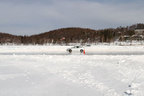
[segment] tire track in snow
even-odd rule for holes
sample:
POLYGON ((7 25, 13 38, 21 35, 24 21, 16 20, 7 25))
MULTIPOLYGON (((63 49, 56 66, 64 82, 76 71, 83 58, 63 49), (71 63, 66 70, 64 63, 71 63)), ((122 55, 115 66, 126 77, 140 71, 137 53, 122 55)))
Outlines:
POLYGON ((103 95, 108 96, 120 96, 114 89, 110 88, 102 83, 103 82, 96 81, 93 75, 92 76, 90 72, 84 73, 80 73, 76 71, 72 70, 73 71, 67 70, 63 70, 65 71, 59 71, 58 74, 62 76, 63 76, 63 78, 74 83, 79 84, 82 86, 86 87, 95 88, 97 89, 95 90, 98 90, 101 94, 106 93, 103 95))

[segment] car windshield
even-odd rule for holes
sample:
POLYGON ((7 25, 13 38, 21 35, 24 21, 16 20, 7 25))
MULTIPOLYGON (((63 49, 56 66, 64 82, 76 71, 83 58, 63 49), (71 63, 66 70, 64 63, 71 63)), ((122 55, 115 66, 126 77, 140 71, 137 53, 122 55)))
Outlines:
POLYGON ((80 46, 75 46, 76 48, 80 48, 80 46))
POLYGON ((70 47, 73 48, 83 48, 80 46, 72 46, 74 47, 70 47))

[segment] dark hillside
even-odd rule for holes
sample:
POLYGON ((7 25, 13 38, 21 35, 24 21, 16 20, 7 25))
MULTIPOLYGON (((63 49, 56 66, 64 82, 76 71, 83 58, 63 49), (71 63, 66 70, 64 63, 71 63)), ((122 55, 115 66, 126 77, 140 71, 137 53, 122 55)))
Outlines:
MULTIPOLYGON (((78 43, 89 43, 106 42, 113 42, 117 40, 121 41, 130 40, 134 37, 135 33, 135 29, 144 29, 144 24, 135 24, 135 25, 124 27, 119 27, 114 29, 112 28, 100 30, 94 30, 86 28, 63 28, 47 32, 35 35, 29 36, 17 36, 4 33, 0 33, 0 43, 2 44, 6 43, 23 44, 44 44, 48 43, 59 44, 78 43)), ((144 38, 142 38, 138 40, 143 40, 144 38)))
POLYGON ((12 43, 19 44, 21 43, 21 37, 20 36, 16 36, 9 34, 5 33, 1 33, 0 31, 0 44, 8 43, 12 43))
POLYGON ((59 29, 44 33, 36 35, 33 35, 28 38, 31 38, 31 41, 35 43, 52 43, 50 42, 55 43, 71 43, 69 42, 73 43, 82 42, 95 41, 95 39, 99 37, 98 34, 99 32, 96 31, 91 29, 77 28, 61 28, 63 29, 59 29))

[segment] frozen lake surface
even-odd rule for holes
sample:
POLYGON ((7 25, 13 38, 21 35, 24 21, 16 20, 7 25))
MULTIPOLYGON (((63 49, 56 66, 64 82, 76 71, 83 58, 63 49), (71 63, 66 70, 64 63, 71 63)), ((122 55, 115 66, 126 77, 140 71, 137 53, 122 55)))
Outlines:
POLYGON ((135 96, 143 96, 144 94, 143 89, 144 91, 144 53, 144 46, 97 46, 85 47, 86 55, 81 54, 76 52, 70 55, 68 55, 65 50, 70 46, 0 46, 0 96, 128 96, 123 93, 125 92, 129 93, 129 90, 135 96))
MULTIPOLYGON (((72 54, 69 54, 66 50, 67 48, 71 48, 71 46, 33 46, 29 45, 31 46, 0 46, 0 55, 82 55, 79 51, 80 49, 76 50, 78 51, 73 51, 72 54)), ((144 55, 144 46, 136 46, 138 47, 134 46, 99 46, 101 45, 98 46, 84 47, 86 53, 84 54, 87 55, 144 55)))

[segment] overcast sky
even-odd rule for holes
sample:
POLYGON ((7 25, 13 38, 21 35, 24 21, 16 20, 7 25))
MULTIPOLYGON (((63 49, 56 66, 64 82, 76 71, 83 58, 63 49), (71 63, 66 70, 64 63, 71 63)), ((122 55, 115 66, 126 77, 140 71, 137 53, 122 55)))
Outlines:
POLYGON ((120 26, 125 26, 137 23, 143 23, 144 21, 144 5, 143 7, 144 1, 142 0, 0 0, 0 32, 4 32, 19 35, 26 35, 37 34, 43 32, 49 31, 55 29, 69 27, 79 27, 96 29, 109 28, 114 28, 120 26))

